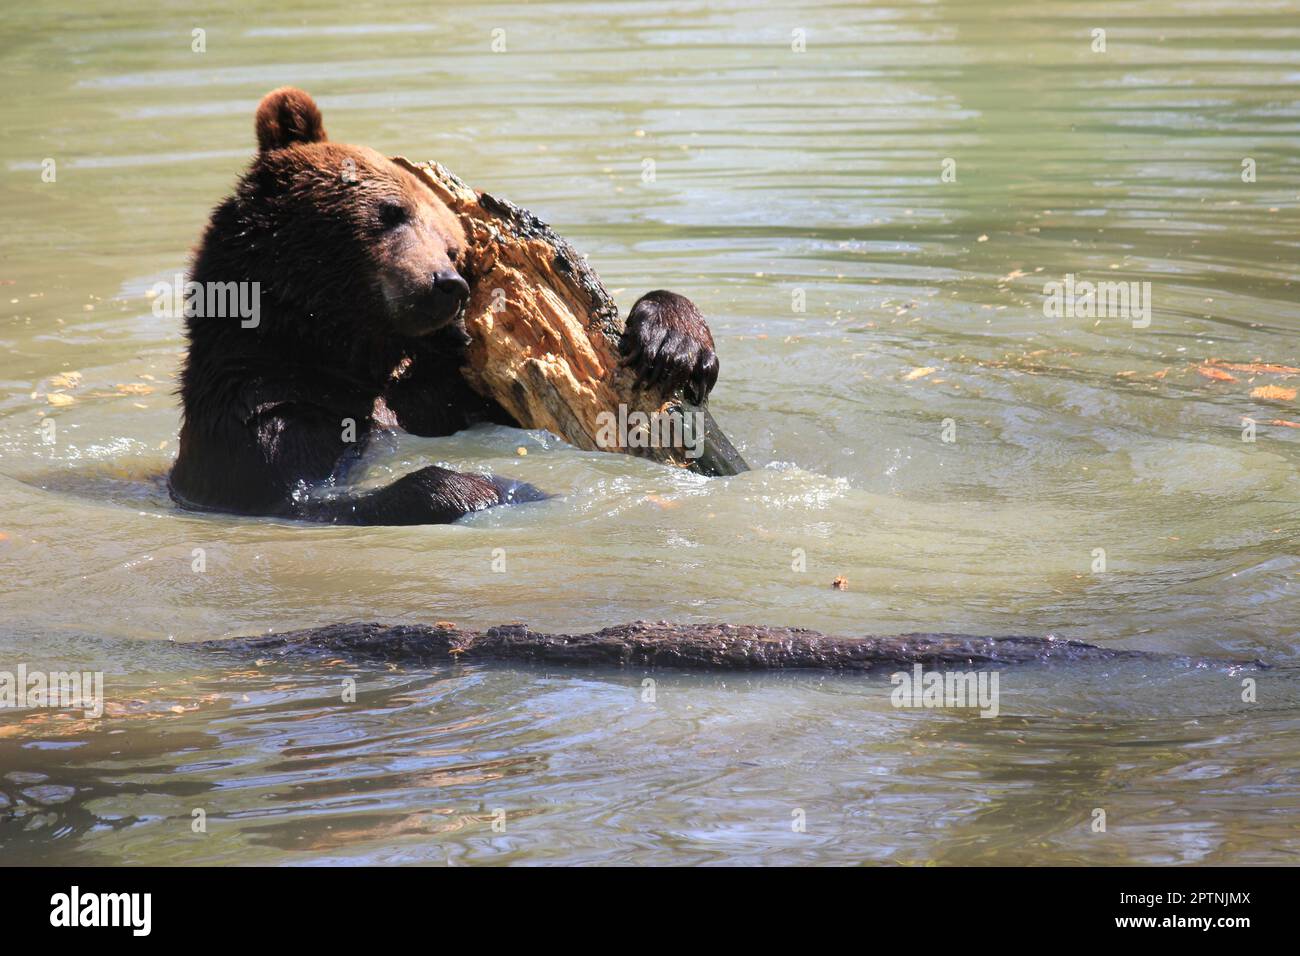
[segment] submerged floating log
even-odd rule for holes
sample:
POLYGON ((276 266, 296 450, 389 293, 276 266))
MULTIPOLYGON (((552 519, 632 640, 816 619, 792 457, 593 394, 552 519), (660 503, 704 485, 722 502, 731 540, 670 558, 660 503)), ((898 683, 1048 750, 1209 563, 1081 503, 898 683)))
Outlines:
POLYGON ((680 394, 638 385, 632 373, 620 364, 619 345, 624 323, 610 294, 583 257, 536 216, 512 203, 473 189, 436 162, 416 164, 396 156, 393 161, 416 174, 460 217, 469 241, 466 270, 472 281, 465 322, 472 339, 463 373, 473 389, 496 400, 525 428, 547 429, 583 450, 622 450, 711 475, 732 475, 748 468, 707 409, 692 405, 680 394), (690 458, 682 446, 607 449, 598 440, 601 412, 618 416, 620 404, 627 414, 685 413, 678 420, 703 423, 703 452, 690 458))
POLYGON ((457 661, 502 660, 564 665, 711 670, 762 670, 807 669, 859 672, 912 667, 918 663, 928 669, 996 667, 1027 664, 1094 663, 1146 660, 1201 666, 1263 666, 1257 661, 1208 660, 1102 647, 1077 641, 1027 636, 985 637, 951 634, 909 634, 886 637, 837 637, 807 629, 723 624, 676 625, 665 623, 634 622, 584 634, 551 634, 535 632, 522 623, 495 627, 482 631, 462 630, 450 625, 383 625, 375 623, 344 623, 274 635, 206 641, 201 647, 272 658, 343 656, 352 660, 427 666, 457 661))

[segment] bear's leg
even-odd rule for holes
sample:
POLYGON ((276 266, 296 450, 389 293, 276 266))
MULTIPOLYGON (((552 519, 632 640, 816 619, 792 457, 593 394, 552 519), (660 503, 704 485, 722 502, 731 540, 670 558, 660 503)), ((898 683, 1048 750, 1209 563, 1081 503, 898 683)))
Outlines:
POLYGON ((257 381, 241 403, 257 410, 247 418, 228 416, 217 421, 224 429, 199 430, 190 422, 182 433, 182 449, 172 476, 173 495, 187 507, 355 525, 400 525, 446 523, 491 506, 544 499, 546 495, 529 485, 507 479, 459 473, 435 466, 425 467, 373 492, 352 494, 310 490, 333 476, 339 482, 358 447, 370 438, 365 398, 331 407, 294 399, 293 389, 257 381), (281 401, 257 401, 272 394, 282 397, 281 401))
POLYGON ((517 423, 494 401, 475 394, 453 369, 446 378, 429 380, 424 378, 399 379, 390 383, 381 396, 395 423, 411 434, 426 437, 445 437, 478 423, 492 423, 518 427, 517 423))
POLYGON ((544 500, 549 496, 528 484, 510 479, 461 473, 434 466, 429 466, 405 476, 390 485, 366 494, 315 499, 310 498, 295 502, 293 516, 308 520, 351 525, 405 525, 449 523, 469 513, 498 505, 544 500))
POLYGON ((429 437, 447 436, 480 422, 517 426, 517 422, 494 400, 479 395, 470 388, 459 370, 465 363, 465 345, 467 336, 462 327, 454 325, 425 338, 411 341, 404 350, 405 357, 385 387, 381 397, 398 424, 409 433, 429 437))

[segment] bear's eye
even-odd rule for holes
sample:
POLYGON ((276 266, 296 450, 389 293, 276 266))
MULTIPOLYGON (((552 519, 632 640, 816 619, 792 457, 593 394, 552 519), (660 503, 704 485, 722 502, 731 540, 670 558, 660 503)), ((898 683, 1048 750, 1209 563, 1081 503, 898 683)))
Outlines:
POLYGON ((378 212, 378 218, 381 225, 384 229, 392 229, 404 224, 410 220, 410 214, 406 207, 400 204, 391 202, 384 202, 379 205, 378 212))

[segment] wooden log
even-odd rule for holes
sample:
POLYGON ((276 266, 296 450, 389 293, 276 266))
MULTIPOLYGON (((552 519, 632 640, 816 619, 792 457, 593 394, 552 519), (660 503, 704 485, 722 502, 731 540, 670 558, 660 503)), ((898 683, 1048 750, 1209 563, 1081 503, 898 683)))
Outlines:
POLYGON ((353 660, 424 666, 464 660, 505 660, 560 665, 709 670, 765 670, 804 669, 859 672, 906 668, 919 664, 928 669, 970 669, 1031 664, 1102 663, 1145 660, 1190 666, 1263 667, 1261 662, 1178 657, 1138 651, 1106 648, 1077 641, 1027 636, 987 637, 952 634, 909 634, 885 637, 838 637, 807 629, 741 625, 634 622, 584 634, 546 634, 517 623, 474 632, 447 625, 344 623, 274 635, 206 641, 200 647, 265 658, 340 656, 353 660))
POLYGON ((507 201, 473 189, 437 162, 413 163, 400 156, 392 160, 417 175, 461 218, 470 246, 465 267, 472 288, 464 322, 472 340, 462 373, 476 391, 497 401, 524 428, 549 430, 579 448, 626 451, 710 475, 731 475, 748 468, 706 408, 693 405, 681 394, 640 385, 620 361, 619 343, 624 325, 612 297, 583 257, 535 215, 507 201), (693 458, 682 444, 645 448, 611 447, 600 439, 603 412, 618 416, 621 404, 627 415, 676 413, 681 421, 702 424, 703 453, 693 458))

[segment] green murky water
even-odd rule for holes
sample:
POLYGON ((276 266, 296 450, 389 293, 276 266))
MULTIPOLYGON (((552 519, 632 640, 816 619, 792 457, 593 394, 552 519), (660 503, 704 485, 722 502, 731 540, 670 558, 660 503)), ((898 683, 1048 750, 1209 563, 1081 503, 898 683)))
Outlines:
POLYGON ((7 8, 0 29, 0 209, 0 668, 103 670, 107 713, 97 721, 50 709, 0 710, 0 862, 586 862, 1296 863, 1300 817, 1298 621, 1298 386, 1296 345, 1300 10, 1294 2, 829 4, 799 12, 738 2, 495 5, 280 3, 272 15, 240 2, 196 20, 186 4, 53 2, 7 8), (431 462, 494 468, 563 495, 544 505, 485 513, 454 527, 337 529, 178 514, 157 482, 176 450, 178 323, 154 317, 144 291, 182 268, 206 217, 250 156, 256 99, 284 82, 316 94, 332 137, 445 164, 473 183, 532 208, 589 255, 625 309, 642 290, 666 286, 691 296, 711 318, 723 364, 713 409, 756 470, 712 482, 506 429, 398 442, 375 462, 380 471, 431 462), (849 634, 931 630, 1058 635, 1153 651, 1268 659, 1252 702, 1242 701, 1244 672, 1157 664, 1002 672, 1000 717, 891 707, 889 678, 656 675, 655 702, 643 701, 642 674, 455 665, 436 672, 230 661, 183 646, 183 641, 352 619, 587 628, 638 618, 790 624, 849 634), (1044 313, 1046 284, 1074 281, 1147 283, 1149 310, 1044 313), (339 699, 345 677, 358 682, 356 704, 339 699))

